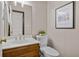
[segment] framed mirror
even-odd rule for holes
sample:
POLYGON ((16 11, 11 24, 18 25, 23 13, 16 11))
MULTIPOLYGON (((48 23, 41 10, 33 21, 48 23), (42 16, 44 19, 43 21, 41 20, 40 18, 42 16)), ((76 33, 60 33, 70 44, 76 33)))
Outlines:
POLYGON ((16 7, 14 4, 14 2, 8 2, 10 7, 11 7, 11 10, 9 10, 9 15, 11 12, 11 15, 9 16, 11 16, 9 20, 5 18, 5 22, 4 27, 5 28, 4 33, 5 36, 18 36, 21 35, 19 36, 26 35, 31 35, 32 33, 32 6, 29 6, 25 4, 22 8, 21 3, 17 3, 16 7))

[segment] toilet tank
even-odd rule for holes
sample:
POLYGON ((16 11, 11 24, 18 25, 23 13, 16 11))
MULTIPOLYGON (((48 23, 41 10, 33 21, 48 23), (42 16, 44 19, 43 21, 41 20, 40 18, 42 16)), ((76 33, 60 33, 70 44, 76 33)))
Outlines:
POLYGON ((37 35, 36 38, 40 43, 40 47, 46 47, 48 42, 48 35, 43 36, 37 35))

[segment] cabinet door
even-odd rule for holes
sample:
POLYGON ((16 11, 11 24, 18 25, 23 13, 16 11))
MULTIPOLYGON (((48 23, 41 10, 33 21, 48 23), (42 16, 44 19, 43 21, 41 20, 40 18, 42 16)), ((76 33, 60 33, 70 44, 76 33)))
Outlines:
POLYGON ((6 57, 38 57, 39 56, 40 48, 39 50, 39 45, 38 44, 34 44, 32 45, 24 46, 15 48, 7 49, 3 50, 3 56, 6 57))

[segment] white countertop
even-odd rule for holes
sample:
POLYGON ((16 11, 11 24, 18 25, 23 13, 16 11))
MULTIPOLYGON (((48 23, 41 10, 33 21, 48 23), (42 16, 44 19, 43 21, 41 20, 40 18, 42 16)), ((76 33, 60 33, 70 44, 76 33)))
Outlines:
POLYGON ((27 39, 17 40, 7 40, 7 42, 2 44, 2 49, 6 49, 18 47, 28 45, 32 44, 36 44, 40 42, 32 38, 25 38, 27 39))

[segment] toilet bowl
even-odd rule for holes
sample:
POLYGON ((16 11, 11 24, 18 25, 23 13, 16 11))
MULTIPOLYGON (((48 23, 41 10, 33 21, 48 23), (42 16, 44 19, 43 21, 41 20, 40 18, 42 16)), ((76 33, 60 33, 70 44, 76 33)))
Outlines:
POLYGON ((45 57, 55 57, 59 56, 59 52, 54 49, 55 48, 48 47, 47 47, 40 48, 41 51, 45 57))
POLYGON ((40 49, 42 54, 46 57, 55 57, 59 56, 59 52, 57 51, 53 48, 52 48, 47 45, 48 43, 48 35, 43 36, 37 35, 36 37, 37 39, 40 43, 40 49))

